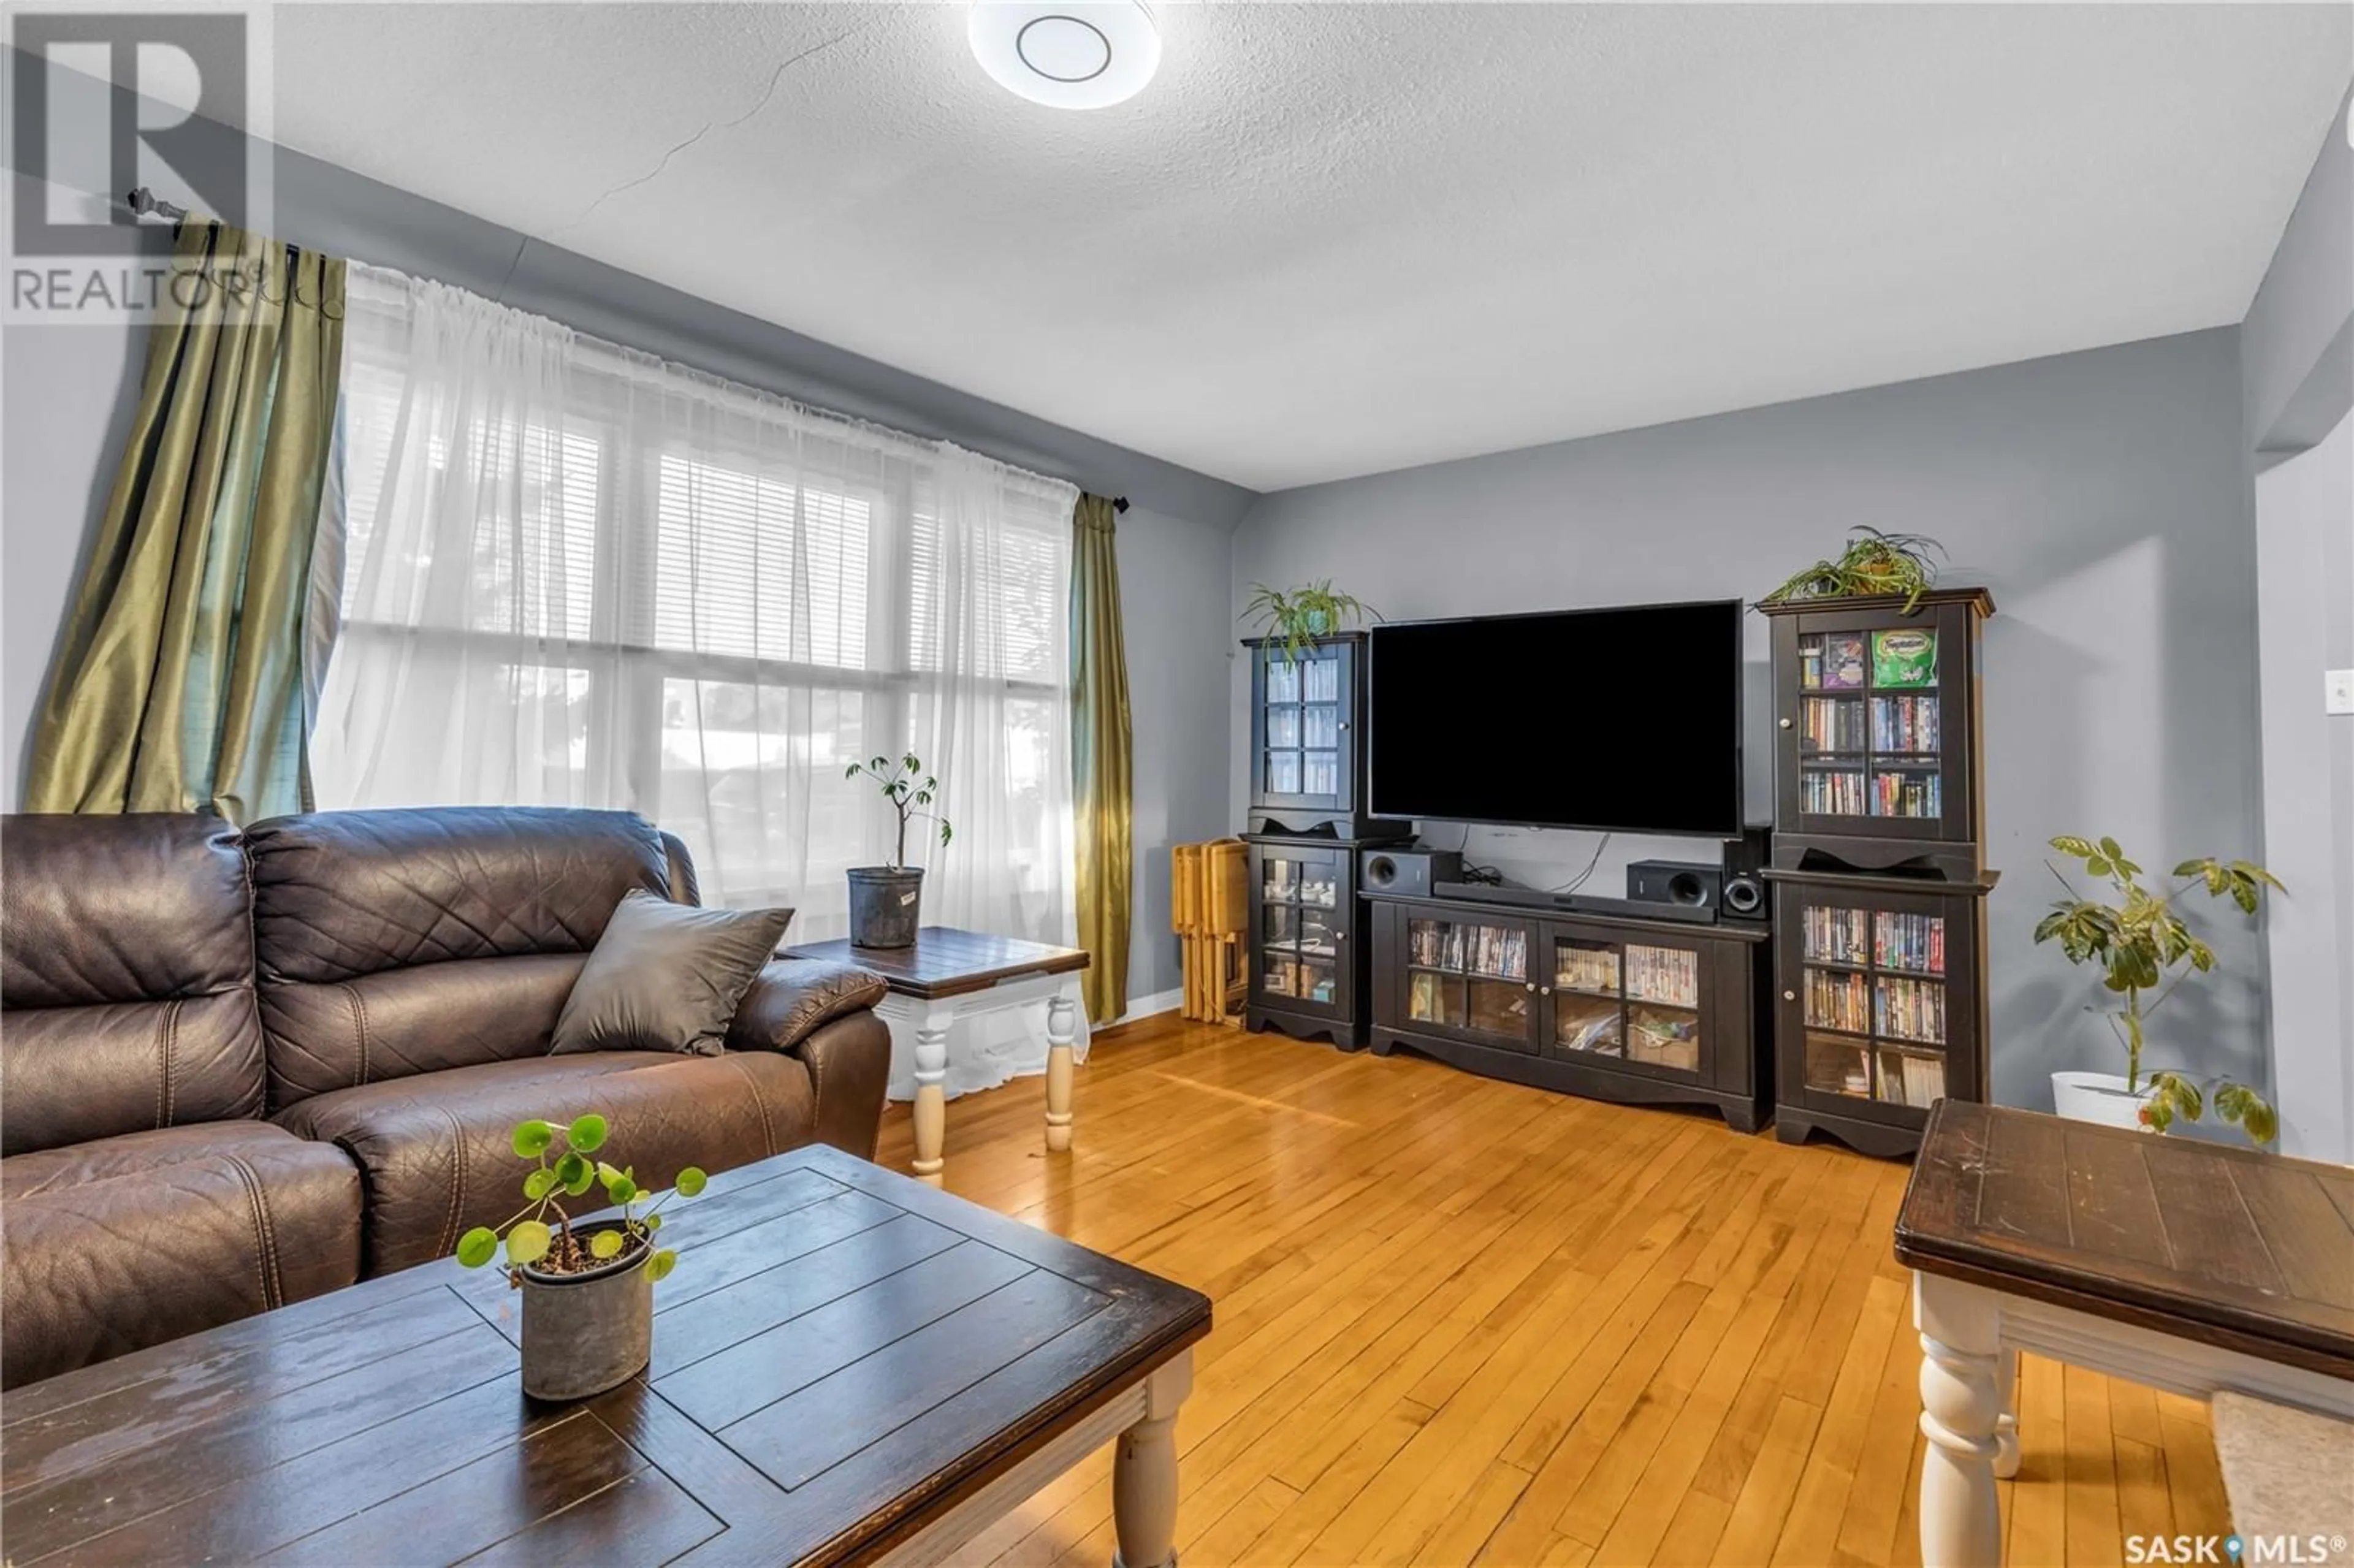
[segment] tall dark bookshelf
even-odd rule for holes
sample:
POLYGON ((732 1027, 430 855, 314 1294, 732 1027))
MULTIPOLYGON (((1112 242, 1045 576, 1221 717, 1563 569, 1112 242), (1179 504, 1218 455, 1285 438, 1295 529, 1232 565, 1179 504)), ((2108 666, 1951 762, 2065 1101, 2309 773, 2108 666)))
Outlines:
POLYGON ((1250 956, 1246 1022, 1252 1030, 1276 1029, 1300 1038, 1325 1038, 1348 1048, 1363 1044, 1366 1022, 1367 959, 1359 931, 1358 851, 1410 838, 1410 823, 1376 821, 1366 811, 1364 634, 1346 631, 1313 640, 1294 652, 1281 638, 1252 638, 1244 641, 1251 670, 1249 806, 1250 956))
POLYGON ((1984 867, 1980 630, 1995 607, 1984 588, 1933 590, 1911 607, 1897 595, 1762 606, 1773 621, 1772 667, 1776 731, 1772 883, 1775 899, 1776 1114, 1777 1137, 1794 1143, 1819 1129, 1865 1152, 1893 1156, 1915 1151, 1929 1106, 1938 1097, 1988 1098, 1985 899, 1999 874, 1984 867))

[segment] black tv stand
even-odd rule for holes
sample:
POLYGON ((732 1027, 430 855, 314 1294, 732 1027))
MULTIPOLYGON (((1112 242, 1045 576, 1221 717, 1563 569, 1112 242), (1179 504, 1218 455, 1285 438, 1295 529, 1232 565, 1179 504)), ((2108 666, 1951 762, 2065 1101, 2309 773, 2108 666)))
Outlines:
POLYGON ((1717 919, 1712 907, 1651 903, 1596 895, 1558 894, 1540 890, 1486 884, 1440 883, 1434 885, 1434 895, 1442 899, 1543 909, 1603 917, 1668 921, 1686 924, 1714 925, 1717 919))
POLYGON ((1766 926, 1741 922, 1693 924, 1677 906, 1631 905, 1640 915, 1588 912, 1537 890, 1451 884, 1429 898, 1369 892, 1373 1046, 1379 1055, 1405 1049, 1490 1076, 1619 1103, 1699 1106, 1715 1109, 1737 1131, 1755 1131, 1770 1101, 1766 926))

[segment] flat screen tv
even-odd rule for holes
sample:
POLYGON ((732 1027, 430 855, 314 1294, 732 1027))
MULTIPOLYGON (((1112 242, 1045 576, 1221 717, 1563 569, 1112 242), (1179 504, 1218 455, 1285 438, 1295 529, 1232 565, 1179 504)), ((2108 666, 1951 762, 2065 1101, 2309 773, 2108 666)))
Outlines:
POLYGON ((1368 808, 1377 816, 1697 836, 1734 835, 1742 830, 1742 603, 1723 600, 1375 625, 1370 632, 1368 673, 1368 808))

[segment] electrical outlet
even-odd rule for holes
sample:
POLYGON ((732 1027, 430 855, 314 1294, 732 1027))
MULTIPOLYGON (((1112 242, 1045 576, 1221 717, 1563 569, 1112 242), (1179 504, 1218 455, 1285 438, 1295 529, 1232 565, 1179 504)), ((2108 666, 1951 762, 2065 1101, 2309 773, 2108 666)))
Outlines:
POLYGON ((2326 671, 2325 710, 2327 715, 2354 715, 2354 668, 2326 671))

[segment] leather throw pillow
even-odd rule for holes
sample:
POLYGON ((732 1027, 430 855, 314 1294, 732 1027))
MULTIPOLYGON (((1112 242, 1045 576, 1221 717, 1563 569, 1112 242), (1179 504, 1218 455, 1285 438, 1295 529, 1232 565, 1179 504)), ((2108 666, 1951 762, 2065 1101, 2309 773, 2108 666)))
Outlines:
POLYGON ((641 889, 625 894, 580 972, 556 1024, 551 1054, 646 1049, 717 1056, 738 1004, 772 954, 792 916, 792 909, 734 911, 676 904, 641 889))

